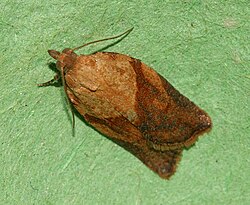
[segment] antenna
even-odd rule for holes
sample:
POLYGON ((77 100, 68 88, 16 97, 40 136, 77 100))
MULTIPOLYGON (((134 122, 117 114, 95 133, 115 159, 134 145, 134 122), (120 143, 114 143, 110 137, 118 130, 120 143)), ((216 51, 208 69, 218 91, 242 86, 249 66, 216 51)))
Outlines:
POLYGON ((73 49, 72 50, 74 51, 82 48, 88 45, 93 44, 95 43, 104 41, 118 38, 124 35, 125 36, 129 34, 133 29, 133 27, 128 30, 116 36, 111 37, 98 40, 97 40, 90 42, 87 43, 81 46, 77 47, 73 49))

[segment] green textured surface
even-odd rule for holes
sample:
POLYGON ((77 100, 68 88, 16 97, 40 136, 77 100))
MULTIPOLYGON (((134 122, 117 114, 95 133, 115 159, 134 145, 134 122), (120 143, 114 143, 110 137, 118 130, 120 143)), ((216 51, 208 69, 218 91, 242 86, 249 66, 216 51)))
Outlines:
MULTIPOLYGON (((0 62, 1 67, 0 94, 0 157, 0 204, 173 204, 200 204, 250 204, 250 147, 250 99, 250 0, 240 1, 186 1, 116 1, 58 1, 34 1, 30 0, 20 1, 0 0, 1 51, 0 62), (121 42, 106 50, 128 54, 140 59, 166 77, 176 88, 209 113, 213 120, 213 130, 201 138, 192 149, 185 151, 176 173, 170 181, 162 180, 133 156, 92 129, 77 118, 76 125, 76 134, 73 138, 71 125, 61 87, 36 88, 36 84, 51 79, 54 74, 49 68, 48 63, 53 61, 47 53, 47 49, 55 49, 60 51, 64 48, 78 46, 85 42, 115 35, 133 26, 135 30, 121 42)), ((83 49, 79 53, 90 53, 112 42, 106 42, 83 49)))

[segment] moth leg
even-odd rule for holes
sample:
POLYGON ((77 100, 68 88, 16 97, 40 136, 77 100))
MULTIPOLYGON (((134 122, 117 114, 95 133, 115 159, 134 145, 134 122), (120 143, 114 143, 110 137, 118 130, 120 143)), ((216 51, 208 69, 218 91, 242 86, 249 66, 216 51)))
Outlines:
POLYGON ((54 82, 59 80, 60 78, 60 77, 57 73, 52 80, 51 78, 51 80, 44 83, 37 84, 37 86, 42 87, 49 86, 53 84, 54 82))

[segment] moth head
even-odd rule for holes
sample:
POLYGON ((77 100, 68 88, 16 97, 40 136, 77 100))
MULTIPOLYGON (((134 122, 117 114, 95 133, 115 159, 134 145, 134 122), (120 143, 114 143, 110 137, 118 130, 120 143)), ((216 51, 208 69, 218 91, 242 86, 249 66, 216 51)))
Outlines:
POLYGON ((77 57, 77 55, 72 49, 68 48, 64 49, 61 53, 55 50, 48 50, 49 55, 53 58, 57 60, 56 66, 57 68, 60 72, 64 71, 64 74, 73 67, 74 64, 77 57))

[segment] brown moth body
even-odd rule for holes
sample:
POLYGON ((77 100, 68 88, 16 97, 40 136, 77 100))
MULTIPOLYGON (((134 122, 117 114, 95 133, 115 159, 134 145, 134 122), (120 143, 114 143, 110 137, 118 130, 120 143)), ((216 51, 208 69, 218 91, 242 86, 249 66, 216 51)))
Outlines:
MULTIPOLYGON (((210 118, 206 113, 187 98, 181 94, 166 80, 154 70, 139 60, 123 54, 106 52, 99 52, 89 55, 78 55, 73 51, 76 49, 64 49, 62 53, 54 50, 49 50, 49 54, 57 61, 56 65, 61 74, 64 86, 68 99, 85 120, 99 131, 124 148, 133 154, 161 177, 167 179, 174 174, 177 164, 181 157, 182 150, 189 147, 194 144, 199 135, 209 130, 212 124, 210 118)), ((38 85, 41 86, 48 85, 48 83, 38 85)))

